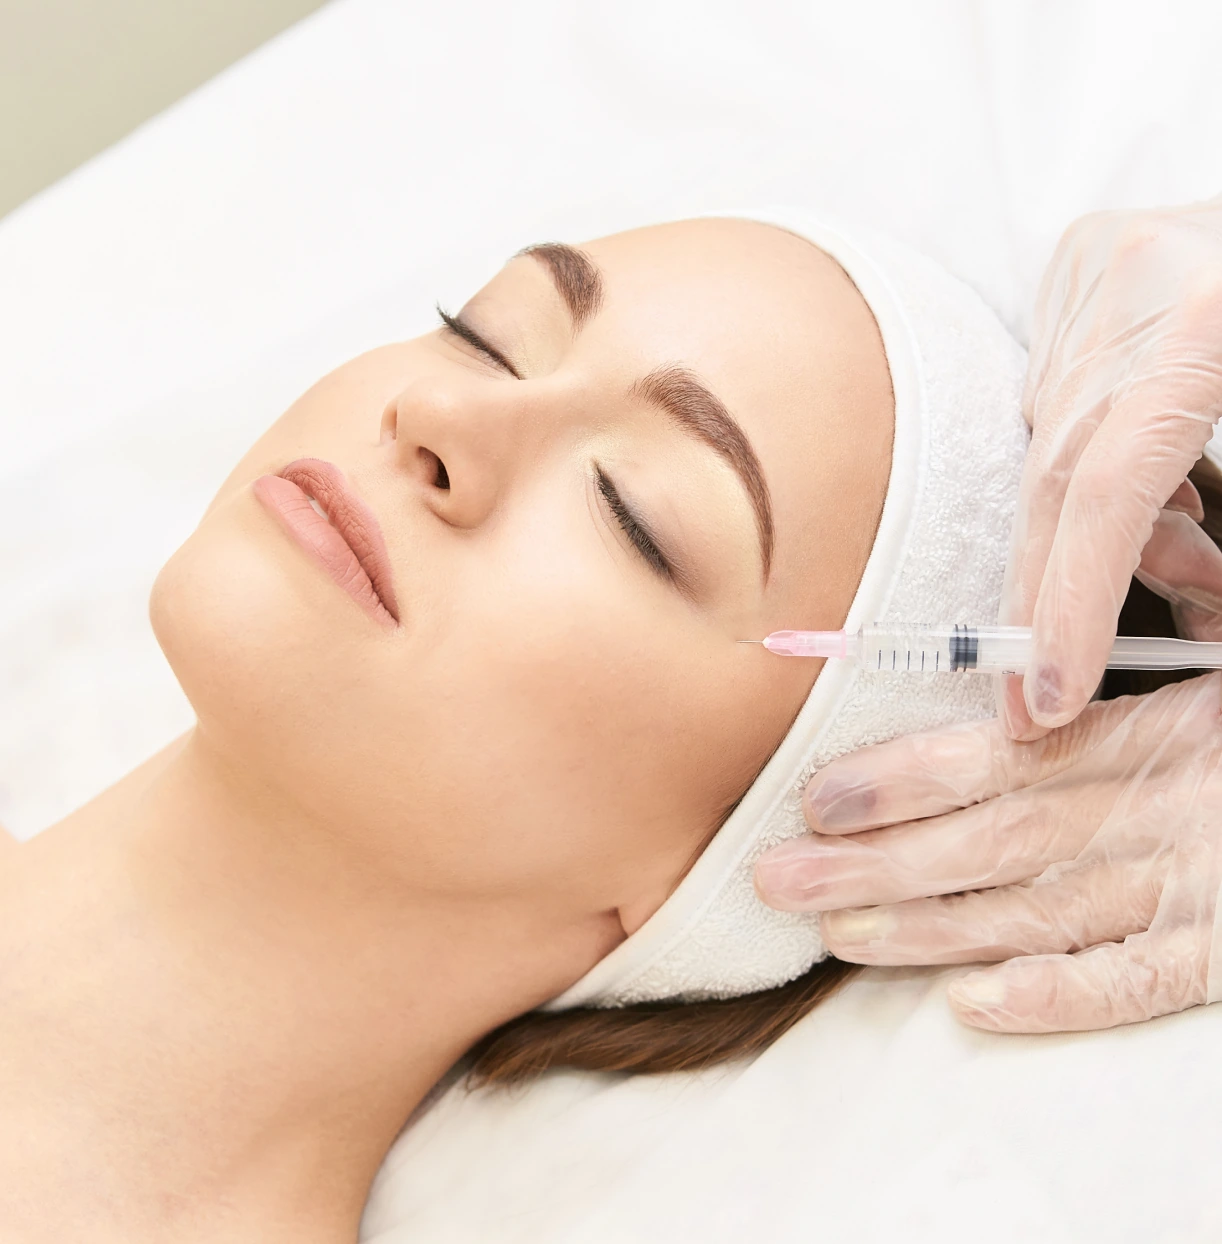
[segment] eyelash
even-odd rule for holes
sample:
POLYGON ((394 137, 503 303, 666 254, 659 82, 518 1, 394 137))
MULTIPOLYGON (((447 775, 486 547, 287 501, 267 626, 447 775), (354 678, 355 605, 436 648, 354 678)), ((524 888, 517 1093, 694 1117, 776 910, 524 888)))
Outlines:
POLYGON ((444 328, 471 346, 495 366, 517 378, 521 378, 509 361, 466 324, 443 309, 440 304, 436 304, 435 308, 442 322, 444 328))
POLYGON ((596 478, 597 486, 607 505, 630 541, 655 573, 666 579, 674 578, 672 569, 652 537, 623 501, 614 484, 600 467, 596 467, 596 478))

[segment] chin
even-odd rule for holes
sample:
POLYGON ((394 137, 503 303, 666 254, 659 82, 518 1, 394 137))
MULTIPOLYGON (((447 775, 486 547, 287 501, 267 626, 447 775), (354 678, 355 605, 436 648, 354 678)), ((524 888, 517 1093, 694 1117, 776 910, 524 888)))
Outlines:
POLYGON ((292 712, 300 713, 303 679, 323 676, 319 654, 327 652, 332 662, 337 658, 334 636, 323 635, 319 616, 286 569, 289 550, 278 550, 268 533, 249 534, 225 507, 211 513, 162 568, 153 585, 148 614, 158 643, 202 725, 220 727, 227 733, 250 735, 252 728, 277 733, 292 712))
POLYGON ((368 721, 393 679, 386 673, 385 633, 305 559, 264 516, 256 500, 247 493, 215 508, 161 570, 154 583, 149 602, 150 621, 159 644, 210 742, 246 767, 298 792, 349 788, 352 775, 367 768, 368 721))

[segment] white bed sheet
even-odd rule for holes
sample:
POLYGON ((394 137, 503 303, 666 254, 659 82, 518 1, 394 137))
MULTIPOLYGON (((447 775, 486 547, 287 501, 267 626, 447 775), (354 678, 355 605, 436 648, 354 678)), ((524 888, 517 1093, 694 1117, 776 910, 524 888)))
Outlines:
MULTIPOLYGON (((424 328, 433 297, 456 300, 514 248, 542 237, 582 238, 624 223, 723 205, 794 200, 858 218, 908 238, 974 285, 1022 337, 1039 272, 1065 222, 1086 209, 1199 198, 1222 191, 1221 9, 1206 3, 951 4, 653 3, 448 6, 341 0, 260 51, 0 223, 0 820, 26 837, 96 791, 184 727, 190 715, 143 622, 144 598, 157 565, 184 536, 236 454, 306 383, 359 348, 424 328)), ((944 973, 869 971, 751 1066, 690 1078, 554 1077, 524 1094, 444 1095, 400 1139, 373 1190, 363 1238, 378 1241, 932 1240, 1201 1241, 1222 1239, 1216 1156, 1222 1149, 1222 1010, 1214 1008, 1090 1038, 996 1039, 958 1029, 940 1001, 944 973)))

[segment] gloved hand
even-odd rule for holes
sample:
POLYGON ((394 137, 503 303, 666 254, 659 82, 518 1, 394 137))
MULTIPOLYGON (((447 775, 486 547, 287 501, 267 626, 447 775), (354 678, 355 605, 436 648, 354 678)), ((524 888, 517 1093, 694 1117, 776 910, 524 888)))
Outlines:
POLYGON ((1133 1022, 1222 998, 1222 674, 1211 674, 1142 696, 1090 704, 1074 722, 1033 742, 1012 742, 996 721, 959 726, 898 739, 842 757, 815 776, 806 792, 806 817, 817 834, 777 846, 756 865, 756 886, 765 900, 785 910, 821 911, 823 936, 833 954, 848 961, 872 964, 939 964, 1007 960, 952 982, 949 999, 962 1019, 986 1029, 1028 1032, 1089 1029, 1133 1022))
POLYGON ((1222 552, 1175 521, 1187 515, 1200 520, 1200 500, 1187 478, 1222 411, 1222 199, 1181 208, 1101 213, 1081 218, 1066 232, 1043 279, 1036 308, 1023 412, 1034 432, 1025 466, 1001 621, 1034 627, 1034 657, 1024 679, 1005 675, 999 691, 999 714, 1013 738, 1032 738, 1071 719, 1085 706, 1101 677, 1130 580, 1141 561, 1140 578, 1173 599, 1184 592, 1208 612, 1222 613, 1222 552), (1193 543, 1190 554, 1175 550, 1175 531, 1193 543), (1187 560, 1195 566, 1196 582, 1179 579, 1187 560), (1162 529, 1153 545, 1148 544, 1156 521, 1162 529))

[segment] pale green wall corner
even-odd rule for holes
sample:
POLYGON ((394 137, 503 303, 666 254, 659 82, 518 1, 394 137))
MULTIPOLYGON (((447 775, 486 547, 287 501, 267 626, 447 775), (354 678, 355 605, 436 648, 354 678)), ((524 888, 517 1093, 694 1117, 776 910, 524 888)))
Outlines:
POLYGON ((0 0, 0 217, 298 19, 321 7, 325 0, 0 0))

